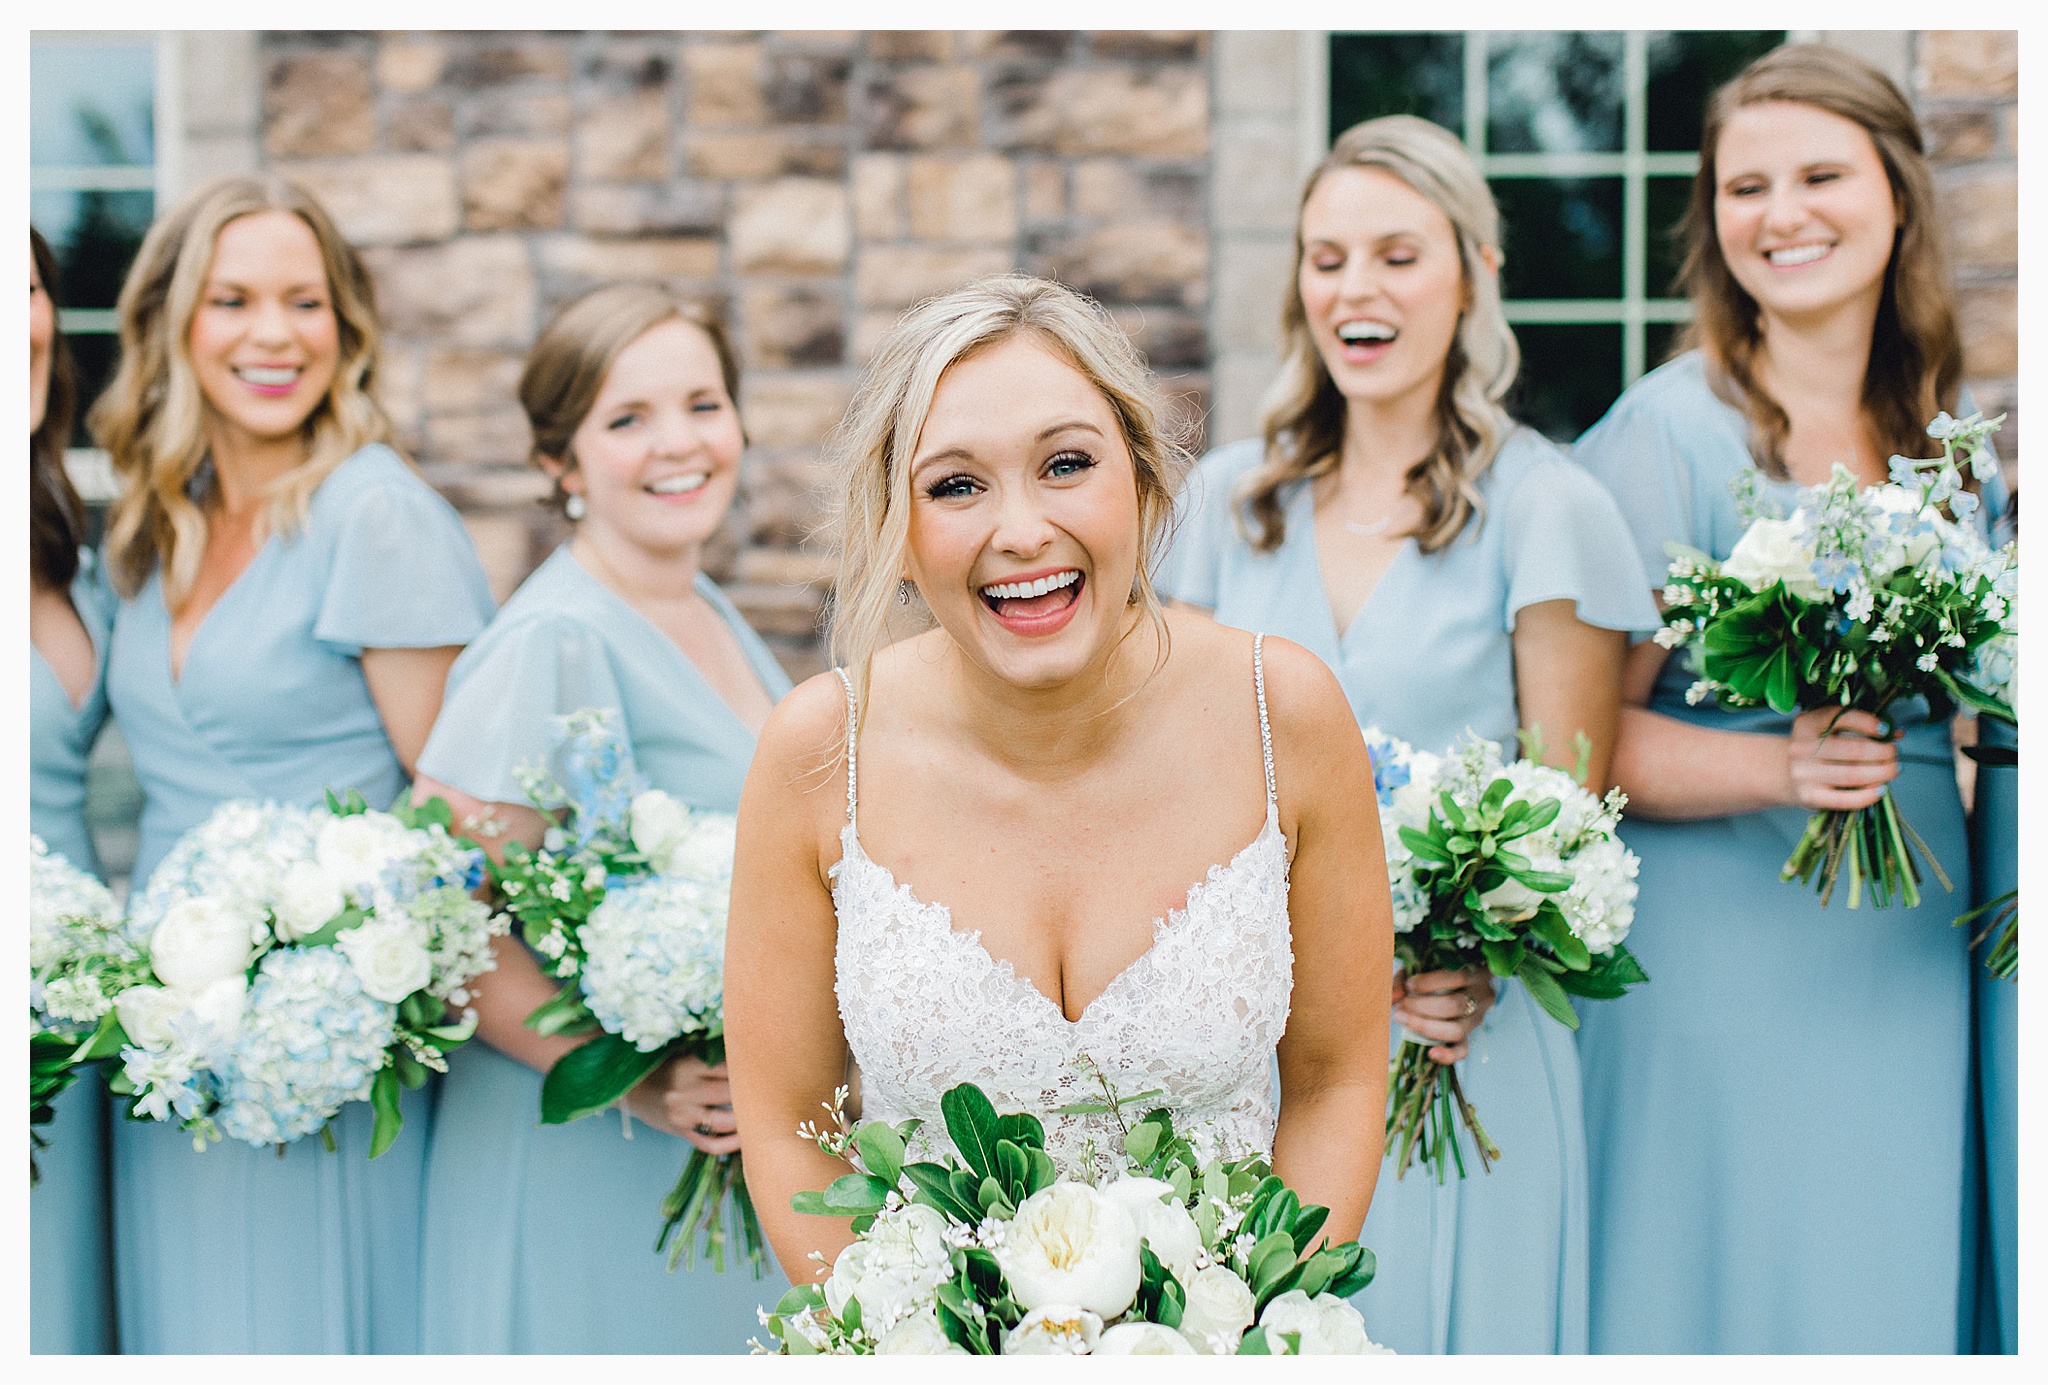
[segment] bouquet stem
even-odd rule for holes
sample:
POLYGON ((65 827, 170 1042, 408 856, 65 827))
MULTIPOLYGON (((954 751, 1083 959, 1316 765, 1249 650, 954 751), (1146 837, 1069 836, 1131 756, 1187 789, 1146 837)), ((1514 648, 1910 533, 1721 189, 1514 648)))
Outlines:
POLYGON ((1461 1122, 1471 1134, 1484 1172, 1502 1155, 1480 1122, 1475 1109, 1463 1092, 1456 1065, 1441 1065, 1428 1056, 1429 1045, 1411 1040, 1402 1042, 1391 1064, 1386 1139, 1396 1147, 1396 1178, 1402 1178, 1418 1152, 1440 1184, 1445 1180, 1448 1160, 1456 1163, 1460 1178, 1466 1174, 1455 1125, 1461 1122))
POLYGON ((668 1268, 673 1271, 681 1262, 696 1267, 700 1240, 715 1272, 725 1272, 728 1227, 737 1238, 758 1280, 765 1273, 765 1239, 746 1187, 740 1154, 714 1156, 694 1149, 678 1181, 662 1203, 664 1223, 654 1249, 668 1249, 668 1268))
POLYGON ((1781 872, 1781 879, 1813 885, 1826 908, 1838 879, 1847 874, 1847 908, 1860 908, 1866 887, 1876 908, 1890 907, 1895 899, 1908 909, 1921 903, 1919 884, 1921 877, 1916 855, 1922 858, 1946 891, 1954 888, 1933 853, 1899 810, 1894 798, 1888 791, 1874 804, 1858 810, 1824 810, 1814 813, 1781 872))

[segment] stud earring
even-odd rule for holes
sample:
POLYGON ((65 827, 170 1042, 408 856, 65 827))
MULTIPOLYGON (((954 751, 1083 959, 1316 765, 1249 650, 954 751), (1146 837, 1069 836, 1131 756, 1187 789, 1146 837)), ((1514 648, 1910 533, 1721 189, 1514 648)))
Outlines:
POLYGON ((583 495, 573 493, 568 495, 564 503, 564 512, 567 518, 572 521, 579 521, 585 516, 587 507, 583 495))
POLYGON ((908 607, 910 596, 910 584, 907 579, 900 579, 896 594, 896 605, 903 607, 908 607))

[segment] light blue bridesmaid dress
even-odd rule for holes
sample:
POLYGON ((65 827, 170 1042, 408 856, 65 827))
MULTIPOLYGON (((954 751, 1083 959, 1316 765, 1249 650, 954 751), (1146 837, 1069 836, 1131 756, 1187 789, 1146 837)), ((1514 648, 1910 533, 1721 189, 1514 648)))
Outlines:
MULTIPOLYGON (((636 1121, 629 1136, 617 1110, 561 1125, 540 1124, 541 1074, 477 1040, 455 1053, 440 1090, 426 1192, 424 1350, 455 1353, 740 1353, 759 1332, 756 1307, 773 1305, 789 1285, 772 1263, 759 1281, 729 1241, 726 1273, 683 1265, 671 1274, 654 1247, 662 1203, 692 1151, 686 1141, 636 1121)), ((582 567, 565 544, 532 574, 455 666, 440 717, 420 760, 420 773, 486 801, 524 803, 515 769, 551 761, 555 716, 586 708, 612 709, 621 717, 636 767, 654 785, 698 809, 735 812, 756 739, 671 640, 582 567)), ((792 686, 771 653, 708 577, 695 584, 729 627, 772 701, 792 686)))
MULTIPOLYGON (((1618 1000, 1585 1007, 1581 1036, 1593 1208, 1593 1344, 1596 1352, 1954 1352, 1962 1271, 1971 976, 1964 932, 1949 925, 1972 897, 1969 853, 1947 726, 1918 702, 1893 709, 1905 732, 1892 793, 1957 887, 1950 895, 1929 875, 1919 908, 1846 909, 1842 887, 1824 910, 1814 890, 1778 877, 1809 816, 1799 807, 1675 823, 1626 818, 1620 833, 1642 861, 1632 949, 1653 981, 1618 1000)), ((1663 546, 1673 540, 1725 559, 1745 527, 1727 483, 1751 463, 1743 415, 1713 395, 1696 352, 1645 375, 1576 446, 1575 456, 1614 493, 1654 579, 1669 569, 1663 546)), ((1687 706, 1688 658, 1668 658, 1649 704, 1658 713, 1712 729, 1783 734, 1791 721, 1768 710, 1687 706)), ((1767 488, 1789 509, 1795 486, 1773 481, 1767 488)))
MULTIPOLYGON (((36 1155, 42 1181, 31 1191, 30 1348, 35 1353, 106 1353, 115 1349, 106 1155, 109 1104, 102 1079, 96 1068, 80 1076, 54 1103, 55 1117, 41 1132, 51 1144, 36 1155)), ((82 549, 69 597, 95 649, 95 676, 83 702, 76 707, 41 653, 30 647, 30 826, 49 848, 92 875, 101 873, 84 814, 86 765, 93 744, 106 718, 105 657, 114 603, 92 551, 82 549)))
MULTIPOLYGON (((1991 943, 1974 953, 1971 973, 1976 1005, 1975 1024, 1982 1143, 1981 1240, 1974 1349, 1985 1354, 2015 1354, 2018 1349, 2017 1293, 2018 1225, 2017 1184, 2017 1047, 2018 985, 1992 976, 1981 963, 1991 943)), ((1982 904, 2016 887, 2018 844, 2018 771, 2013 767, 1979 766, 1970 828, 1975 904, 1982 904)), ((2011 747, 2017 742, 2013 728, 1987 717, 1979 720, 1981 744, 2011 747)), ((1972 937, 1985 926, 1982 920, 1969 927, 1972 937)))
MULTIPOLYGON (((1518 427, 1478 485, 1486 508, 1451 545, 1430 556, 1407 540, 1346 632, 1338 634, 1317 559, 1311 486, 1299 482, 1284 494, 1285 538, 1273 553, 1256 553, 1238 532, 1231 491, 1261 457, 1261 442, 1241 442, 1211 453, 1190 483, 1185 517, 1160 578, 1162 593, 1212 611, 1224 623, 1287 637, 1317 653, 1337 674, 1360 721, 1439 754, 1468 727, 1517 755, 1512 632, 1517 611, 1536 602, 1571 598, 1582 621, 1605 628, 1641 632, 1658 624, 1639 563, 1611 498, 1539 435, 1518 427)), ((1486 1174, 1468 1157, 1472 1176, 1438 1185, 1419 1163, 1400 1180, 1384 1165, 1361 1239, 1378 1256, 1379 1276, 1354 1299, 1374 1339, 1405 1353, 1582 1353, 1587 1341, 1586 1179, 1578 1061, 1570 1031, 1543 1013, 1517 981, 1497 982, 1498 1000, 1474 1035, 1461 1069, 1464 1088, 1504 1157, 1486 1174)))
MULTIPOLYGON (((120 607, 112 639, 107 689, 145 795, 135 876, 138 885, 174 843, 226 799, 266 799, 314 807, 328 790, 358 789, 376 807, 392 802, 407 782, 362 675, 363 649, 460 646, 477 636, 493 613, 488 583, 457 513, 388 448, 371 444, 349 457, 318 488, 301 531, 271 537, 200 624, 175 681, 168 659, 170 621, 157 575, 120 607)), ((145 1352, 409 1352, 419 1348, 419 1219, 432 1093, 426 1088, 404 1097, 405 1128, 394 1146, 374 1162, 365 1159, 372 1121, 368 1103, 350 1103, 333 1124, 338 1153, 309 1137, 274 1153, 228 1139, 199 1152, 174 1124, 116 1121, 114 1144, 117 1288, 122 1349, 145 1352)))

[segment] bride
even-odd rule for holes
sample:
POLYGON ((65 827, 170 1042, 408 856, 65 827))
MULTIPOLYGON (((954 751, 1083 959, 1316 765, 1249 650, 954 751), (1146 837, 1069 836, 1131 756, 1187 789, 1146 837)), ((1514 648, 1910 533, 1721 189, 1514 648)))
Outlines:
POLYGON ((911 310, 882 344, 842 432, 842 552, 833 640, 844 670, 810 679, 768 720, 742 795, 724 994, 731 1089, 755 1202, 782 1265, 832 1258, 852 1237, 847 1221, 793 1213, 789 1199, 846 1171, 796 1132, 858 1067, 865 1118, 923 1118, 913 1157, 944 1141, 940 1094, 972 1080, 1003 1110, 1029 1110, 1046 1120, 1049 1152, 1071 1173, 1101 1172, 1127 1124, 1163 1104, 1207 1153, 1264 1153, 1304 1201, 1327 1204, 1333 1243, 1356 1237, 1381 1163, 1391 940, 1390 910, 1369 760, 1343 692, 1321 661, 1298 647, 1160 608, 1149 576, 1185 461, 1162 435, 1153 388, 1135 349, 1097 306, 1058 284, 1013 275, 984 280, 911 310), (892 606, 918 600, 933 628, 889 645, 892 606))

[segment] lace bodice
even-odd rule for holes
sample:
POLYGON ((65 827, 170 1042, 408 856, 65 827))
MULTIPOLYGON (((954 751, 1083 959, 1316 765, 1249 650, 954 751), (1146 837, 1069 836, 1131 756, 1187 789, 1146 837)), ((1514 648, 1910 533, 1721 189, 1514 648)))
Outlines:
POLYGON ((1189 889, 1184 907, 1155 922, 1153 944, 1072 1022, 1054 1002, 982 946, 979 933, 957 931, 945 903, 924 903, 863 851, 857 832, 857 708, 849 679, 848 819, 841 833, 842 859, 831 869, 837 922, 836 991, 845 1034, 861 1072, 863 1118, 925 1121, 910 1145, 913 1159, 950 1151, 939 1106, 941 1093, 964 1081, 979 1084, 1000 1111, 1029 1111, 1045 1121, 1048 1151, 1062 1168, 1075 1174, 1107 1172, 1122 1140, 1118 1118, 1105 1112, 1058 1115, 1055 1108, 1105 1100, 1104 1081, 1124 1100, 1123 1123, 1163 1104, 1204 1155, 1270 1154, 1276 1117, 1274 1052, 1288 1016, 1292 984, 1286 844, 1279 827, 1260 637, 1253 646, 1267 793, 1266 822, 1252 842, 1189 889))

